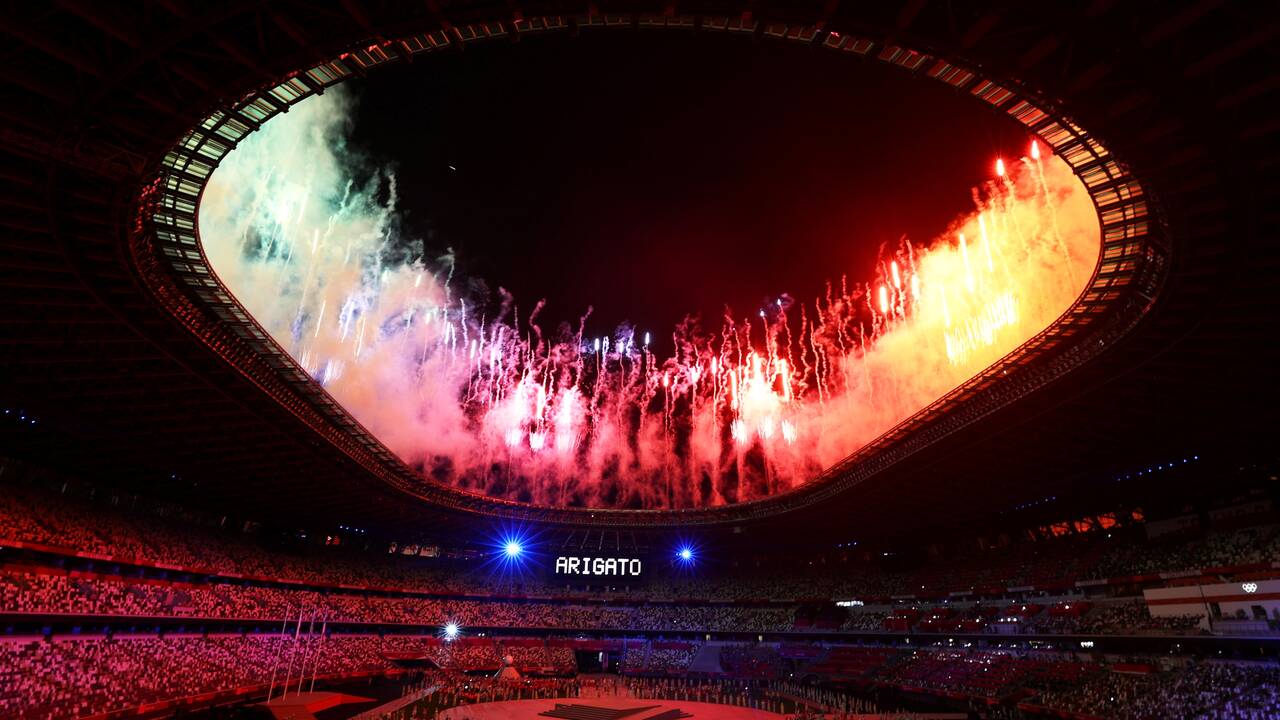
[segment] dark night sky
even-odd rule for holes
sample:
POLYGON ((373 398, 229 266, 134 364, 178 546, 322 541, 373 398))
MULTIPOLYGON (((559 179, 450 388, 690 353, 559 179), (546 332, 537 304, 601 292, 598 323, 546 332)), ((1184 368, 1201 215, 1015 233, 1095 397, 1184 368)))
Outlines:
POLYGON ((988 177, 994 155, 1021 153, 1027 139, 1014 124, 932 80, 913 80, 902 70, 821 50, 727 36, 625 33, 527 38, 519 44, 485 45, 381 71, 353 84, 360 103, 355 125, 355 146, 395 165, 409 229, 432 249, 456 248, 462 273, 515 292, 523 318, 539 297, 550 301, 543 320, 575 320, 588 304, 596 308, 587 334, 602 334, 627 319, 662 339, 685 313, 700 312, 714 330, 726 302, 742 318, 784 291, 808 303, 843 272, 854 282, 867 279, 879 245, 905 234, 918 241, 928 239, 971 205, 969 188, 988 177))

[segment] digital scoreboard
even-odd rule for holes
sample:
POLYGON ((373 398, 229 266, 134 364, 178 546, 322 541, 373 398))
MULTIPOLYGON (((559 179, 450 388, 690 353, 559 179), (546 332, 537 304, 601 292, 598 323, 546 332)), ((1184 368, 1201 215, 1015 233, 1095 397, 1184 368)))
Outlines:
POLYGON ((554 556, 548 568, 550 578, 554 581, 589 584, 635 584, 645 581, 648 573, 648 560, 643 557, 627 555, 609 555, 569 554, 565 553, 554 556))

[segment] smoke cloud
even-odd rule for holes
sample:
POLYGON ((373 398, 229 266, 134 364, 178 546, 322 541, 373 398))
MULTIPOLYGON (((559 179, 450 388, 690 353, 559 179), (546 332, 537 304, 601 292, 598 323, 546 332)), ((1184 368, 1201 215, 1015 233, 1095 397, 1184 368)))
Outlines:
POLYGON ((1047 156, 1010 161, 1005 173, 973 191, 974 207, 937 238, 884 249, 875 278, 835 279, 824 297, 797 300, 782 294, 773 309, 752 317, 725 317, 710 325, 690 319, 673 330, 677 345, 671 358, 650 353, 647 333, 624 325, 608 336, 586 337, 580 327, 549 329, 538 325, 538 309, 520 318, 512 297, 461 290, 483 285, 455 276, 452 255, 425 258, 422 243, 401 231, 395 175, 346 147, 352 99, 338 87, 272 120, 233 151, 212 176, 199 209, 202 242, 216 273, 260 324, 361 423, 429 481, 481 494, 555 506, 658 508, 715 506, 763 498, 800 485, 982 370, 1053 321, 1082 292, 1096 262, 1100 244, 1097 216, 1082 186, 1061 160, 1047 156))

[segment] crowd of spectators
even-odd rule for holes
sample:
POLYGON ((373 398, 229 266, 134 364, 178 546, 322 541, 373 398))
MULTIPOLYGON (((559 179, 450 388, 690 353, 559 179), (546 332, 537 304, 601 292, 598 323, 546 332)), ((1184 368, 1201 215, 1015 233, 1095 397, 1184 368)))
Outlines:
POLYGON ((858 682, 881 672, 882 668, 896 661, 902 653, 894 649, 883 647, 860 647, 838 646, 829 649, 815 657, 804 667, 803 674, 816 676, 826 681, 839 683, 858 682))
POLYGON ((424 657, 431 660, 439 667, 461 670, 478 670, 495 671, 501 666, 500 647, 489 641, 453 642, 433 644, 420 642, 415 638, 405 638, 398 652, 407 653, 417 651, 424 657))
MULTIPOLYGON (((514 594, 548 596, 581 594, 581 589, 552 585, 533 576, 506 580, 497 588, 491 574, 477 571, 475 561, 454 561, 336 548, 297 552, 264 549, 250 534, 176 507, 149 504, 144 511, 135 500, 122 496, 98 496, 91 503, 23 485, 6 484, 0 495, 0 537, 136 561, 174 565, 210 573, 293 580, 314 584, 367 586, 440 594, 514 594)), ((1162 542, 1108 541, 1094 534, 1036 542, 1022 542, 987 550, 972 548, 930 561, 910 571, 885 571, 873 564, 821 558, 798 563, 790 559, 751 560, 718 569, 716 577, 684 575, 677 582, 656 577, 646 588, 591 589, 593 594, 651 600, 741 601, 774 599, 794 601, 901 595, 1069 582, 1078 579, 1230 566, 1245 566, 1280 559, 1280 527, 1274 525, 1208 534, 1198 538, 1162 542)))
POLYGON ((1095 578, 1140 576, 1157 573, 1245 566, 1273 562, 1280 557, 1280 526, 1268 525, 1223 532, 1209 533, 1202 537, 1190 539, 1180 538, 1144 543, 1127 543, 1116 546, 1100 558, 1088 575, 1095 578))
MULTIPOLYGON (((772 632, 792 629, 794 607, 784 605, 729 605, 605 604, 567 602, 463 599, 415 596, 374 595, 357 591, 335 592, 219 582, 173 583, 135 578, 68 573, 54 569, 0 565, 0 612, 259 620, 278 620, 302 617, 323 621, 415 625, 442 625, 450 621, 466 627, 680 631, 718 630, 772 632)), ((1040 634, 1110 634, 1133 633, 1189 634, 1197 632, 1203 615, 1152 616, 1141 600, 1100 604, 1078 616, 1040 612, 1019 618, 1018 632, 1040 634)), ((863 611, 849 613, 841 630, 875 631, 885 629, 885 612, 863 611)), ((924 614, 915 619, 899 614, 918 630, 929 630, 932 615, 924 614)), ((963 622, 967 611, 959 611, 946 627, 963 622)))
POLYGON ((782 674, 783 662, 778 652, 777 646, 768 644, 732 644, 722 646, 720 650, 720 665, 722 670, 737 678, 770 679, 777 678, 782 674))
MULTIPOLYGON (((291 686, 304 678, 387 672, 403 660, 427 660, 442 669, 431 675, 443 691, 474 702, 505 697, 576 696, 587 679, 525 679, 509 685, 491 677, 506 655, 523 671, 574 671, 572 649, 531 639, 468 638, 450 643, 431 636, 324 635, 303 633, 298 640, 291 633, 248 635, 10 638, 0 642, 0 717, 59 720, 218 691, 283 684, 286 666, 292 668, 291 686), (485 671, 482 677, 457 673, 485 671)), ((1161 670, 1156 660, 1114 666, 1064 653, 947 649, 904 650, 869 648, 836 648, 798 672, 802 676, 827 668, 869 682, 958 697, 1029 704, 1058 712, 1127 719, 1166 717, 1260 719, 1280 716, 1280 667, 1273 663, 1225 662, 1167 662, 1161 670)), ((849 696, 795 685, 771 684, 783 662, 772 644, 722 646, 720 664, 733 680, 679 679, 700 646, 694 643, 628 644, 624 679, 612 682, 637 697, 682 697, 691 700, 737 702, 735 693, 748 693, 765 707, 783 691, 819 698, 830 708, 851 708, 849 696)))
MULTIPOLYGON (((1026 704, 1062 713, 1127 720, 1145 720, 1155 718, 1223 718, 1247 720, 1280 717, 1280 666, 1272 663, 1197 661, 1170 664, 1162 670, 1155 658, 1125 658, 1131 662, 1119 664, 1077 658, 1069 653, 1042 651, 987 651, 972 649, 925 649, 908 652, 869 648, 835 648, 831 655, 876 654, 875 662, 861 664, 858 672, 878 683, 962 697, 1011 702, 1025 697, 1026 704)), ((811 666, 811 671, 829 671, 838 665, 826 658, 811 666)))
POLYGON ((623 660, 623 673, 629 675, 683 675, 701 648, 700 644, 687 642, 666 642, 656 641, 652 643, 628 644, 623 660))
POLYGON ((683 674, 699 651, 699 646, 692 644, 681 646, 672 646, 653 648, 649 654, 643 671, 658 674, 683 674))
POLYGON ((996 698, 1006 693, 1030 668, 1030 662, 1010 653, 988 652, 971 652, 963 650, 944 650, 940 651, 917 651, 887 669, 881 677, 900 686, 955 692, 986 698, 996 698))
POLYGON ((1203 613, 1171 616, 1152 616, 1143 600, 1136 600, 1097 606, 1081 616, 1051 618, 1047 614, 1041 624, 1033 626, 1034 631, 1070 634, 1102 634, 1146 632, 1186 634, 1196 629, 1204 617, 1203 613))
POLYGON ((1163 671, 1138 673, 1108 671, 1095 673, 1085 682, 1042 693, 1032 702, 1056 710, 1126 720, 1144 720, 1148 718, 1185 718, 1189 720, 1258 720, 1280 717, 1280 668, 1273 664, 1210 662, 1190 662, 1183 666, 1163 671))
POLYGON ((110 497, 91 503, 19 485, 5 485, 0 496, 0 539, 17 540, 111 557, 122 562, 160 563, 206 573, 290 580, 317 584, 383 587, 441 593, 492 592, 493 587, 480 587, 469 575, 430 559, 366 553, 332 548, 316 553, 294 553, 262 548, 249 533, 198 522, 178 509, 162 515, 129 513, 114 503, 120 498, 110 497))
POLYGON ((568 647, 560 647, 548 646, 540 641, 535 644, 524 643, 516 644, 502 644, 498 651, 505 657, 510 657, 515 668, 521 672, 554 675, 574 674, 577 669, 574 651, 568 647))
POLYGON ((1067 634, 1096 635, 1119 634, 1197 634, 1201 632, 1200 625, 1204 618, 1204 614, 1152 615, 1144 601, 1137 599, 1099 604, 1079 613, 1063 613, 1043 612, 1019 617, 1018 631, 1027 634, 1067 634))
MULTIPOLYGON (((1076 577, 1119 576, 1264 563, 1280 559, 1280 532, 1273 526, 1214 533, 1192 540, 1110 545, 1092 537, 1039 546, 1024 544, 894 574, 845 565, 746 566, 627 591, 607 602, 527 577, 496 589, 484 574, 432 559, 324 549, 293 553, 265 549, 248 533, 195 520, 178 508, 133 512, 107 497, 93 506, 24 487, 5 485, 0 493, 0 538, 111 556, 113 561, 62 561, 50 553, 1 551, 0 613, 193 618, 437 626, 450 622, 475 629, 770 633, 795 629, 876 631, 892 620, 920 632, 926 623, 994 623, 988 607, 921 609, 913 614, 863 608, 846 613, 829 602, 834 598, 1036 582, 1076 577), (205 570, 199 573, 121 568, 130 560, 205 570)), ((498 641, 474 637, 448 644, 432 636, 306 635, 276 635, 0 639, 0 717, 57 719, 269 681, 284 657, 306 647, 317 675, 387 671, 397 658, 414 657, 455 672, 496 670, 508 654, 522 673, 575 674, 574 651, 542 640, 498 641)), ((992 700, 1023 696, 1056 711, 1131 717, 1278 717, 1278 670, 1272 665, 1194 663, 1145 674, 1119 673, 1100 664, 1006 652, 936 649, 909 652, 861 648, 836 662, 825 658, 833 676, 992 700)), ((1196 632, 1203 616, 1153 617, 1143 602, 1103 600, 1079 613, 1026 612, 1017 622, 1022 632, 1092 634, 1196 632)), ((698 643, 652 641, 627 646, 623 673, 650 678, 683 676, 700 650, 698 643)), ((738 678, 773 679, 794 668, 771 644, 721 646, 720 668, 738 678)), ((636 680, 636 692, 723 693, 724 684, 684 685, 636 680)), ((513 688, 473 679, 458 681, 463 691, 513 692, 513 688)), ((579 692, 580 685, 550 685, 545 692, 579 692)))
POLYGON ((325 593, 309 590, 219 583, 197 584, 173 584, 115 577, 100 578, 0 567, 0 612, 168 616, 228 619, 276 620, 299 616, 342 622, 442 625, 449 621, 469 627, 648 630, 661 631, 741 630, 763 632, 789 629, 793 610, 787 606, 679 605, 615 605, 476 600, 410 596, 392 597, 353 593, 325 593))
MULTIPOLYGON (((190 617, 220 619, 277 620, 302 616, 327 621, 438 626, 450 621, 469 627, 648 630, 739 630, 765 632, 789 629, 790 607, 752 606, 613 605, 471 600, 328 593, 299 589, 217 583, 177 584, 116 577, 94 577, 0 566, 0 612, 190 617)), ((1198 627, 1203 615, 1152 617, 1142 600, 1098 605, 1082 615, 1056 615, 1045 611, 1023 619, 1020 632, 1040 634, 1190 633, 1198 627)), ((881 612, 850 612, 842 630, 881 630, 886 615, 881 612)))
MULTIPOLYGON (((911 653, 873 648, 857 648, 857 652, 875 654, 877 662, 868 665, 878 682, 985 699, 1026 697, 1029 704, 1057 712, 1135 720, 1149 718, 1222 718, 1248 720, 1276 717, 1280 706, 1280 667, 1246 663, 1193 663, 1145 674, 1118 672, 1100 664, 1051 653, 993 653, 973 651, 931 650, 911 653)), ((787 681, 761 682, 745 679, 664 679, 648 676, 597 687, 598 681, 568 682, 558 690, 566 697, 625 693, 636 698, 658 698, 735 704, 746 698, 756 706, 778 709, 770 700, 787 699, 788 710, 825 713, 827 717, 878 711, 874 704, 838 689, 787 681)), ((477 687, 500 688, 502 683, 462 678, 456 680, 458 691, 477 692, 477 687)), ((520 685, 506 685, 508 696, 515 697, 520 685)))
MULTIPOLYGON (((0 499, 0 537, 107 556, 122 562, 162 563, 211 574, 291 580, 314 584, 360 586, 454 595, 522 594, 543 596, 580 595, 582 590, 542 582, 535 577, 511 578, 496 588, 489 572, 468 572, 465 563, 328 548, 309 555, 260 548, 247 533, 199 522, 176 507, 163 515, 132 513, 116 504, 123 499, 114 496, 91 503, 20 485, 6 485, 0 499)), ((889 592, 901 589, 901 582, 867 568, 834 574, 814 568, 744 567, 724 570, 724 576, 713 578, 682 576, 677 583, 656 579, 646 588, 593 589, 594 595, 669 600, 688 599, 718 601, 838 597, 853 592, 889 592)))
POLYGON ((0 717, 55 720, 134 707, 147 703, 248 686, 269 684, 276 669, 278 682, 284 683, 283 659, 295 655, 294 683, 298 681, 306 658, 309 677, 383 671, 392 667, 383 655, 383 640, 367 636, 316 637, 297 642, 273 634, 217 637, 144 637, 32 639, 0 641, 0 717))
POLYGON ((887 616, 885 612, 860 611, 856 612, 849 612, 840 626, 841 630, 854 631, 874 631, 883 629, 884 621, 887 616))
MULTIPOLYGON (((292 687, 301 680, 309 688, 310 678, 392 670, 395 658, 427 660, 439 668, 460 672, 493 671, 499 667, 501 654, 512 656, 518 669, 536 671, 552 669, 571 675, 576 669, 571 648, 516 642, 509 646, 488 639, 470 638, 463 642, 443 642, 434 637, 307 634, 306 628, 297 640, 292 634, 203 636, 62 637, 51 640, 29 638, 0 640, 0 717, 53 720, 128 708, 152 702, 258 685, 283 687, 287 667, 292 669, 292 687)), ((466 686, 473 689, 484 685, 485 679, 465 675, 466 686)))
POLYGON ((984 651, 969 649, 933 649, 889 654, 870 667, 874 683, 964 698, 1010 703, 1026 698, 1023 703, 1050 711, 1088 716, 1139 720, 1154 718, 1270 718, 1280 716, 1280 667, 1272 663, 1189 662, 1160 670, 1153 659, 1114 666, 1101 662, 1081 660, 1065 653, 1045 652, 984 651))
MULTIPOLYGON (((279 620, 303 616, 324 621, 414 625, 441 625, 451 621, 467 627, 679 631, 718 631, 774 632, 794 629, 796 607, 782 604, 750 605, 716 604, 605 604, 581 602, 454 598, 401 594, 380 595, 356 590, 332 591, 226 582, 171 582, 133 577, 68 572, 55 568, 0 565, 0 612, 259 620, 279 620)), ((1031 613, 1018 617, 1017 632, 1038 634, 1197 634, 1204 615, 1152 616, 1142 600, 1100 603, 1080 614, 1031 613)), ((840 630, 865 632, 887 629, 930 631, 969 631, 965 623, 994 632, 977 608, 897 613, 896 619, 908 627, 887 628, 885 611, 860 610, 846 614, 840 630), (947 613, 947 621, 930 620, 940 612, 947 613)))

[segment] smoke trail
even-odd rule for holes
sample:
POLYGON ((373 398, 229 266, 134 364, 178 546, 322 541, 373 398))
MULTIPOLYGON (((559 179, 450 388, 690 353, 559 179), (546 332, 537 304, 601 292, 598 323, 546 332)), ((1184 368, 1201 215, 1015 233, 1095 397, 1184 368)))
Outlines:
POLYGON ((242 143, 212 176, 200 208, 201 235, 214 270, 258 321, 365 426, 428 479, 496 497, 562 506, 699 507, 760 498, 796 487, 967 379, 1052 322, 1079 294, 1097 259, 1099 231, 1093 205, 1065 164, 1053 157, 1029 157, 974 193, 975 208, 925 247, 905 241, 885 254, 874 277, 859 285, 843 281, 823 297, 804 303, 785 296, 771 310, 750 318, 725 317, 717 329, 688 320, 674 329, 675 352, 665 359, 649 351, 649 335, 624 325, 608 336, 584 337, 582 328, 550 332, 538 325, 538 311, 517 317, 513 298, 462 292, 451 254, 426 261, 420 244, 399 230, 395 177, 372 163, 361 164, 345 146, 351 102, 339 88, 299 104, 242 143))

